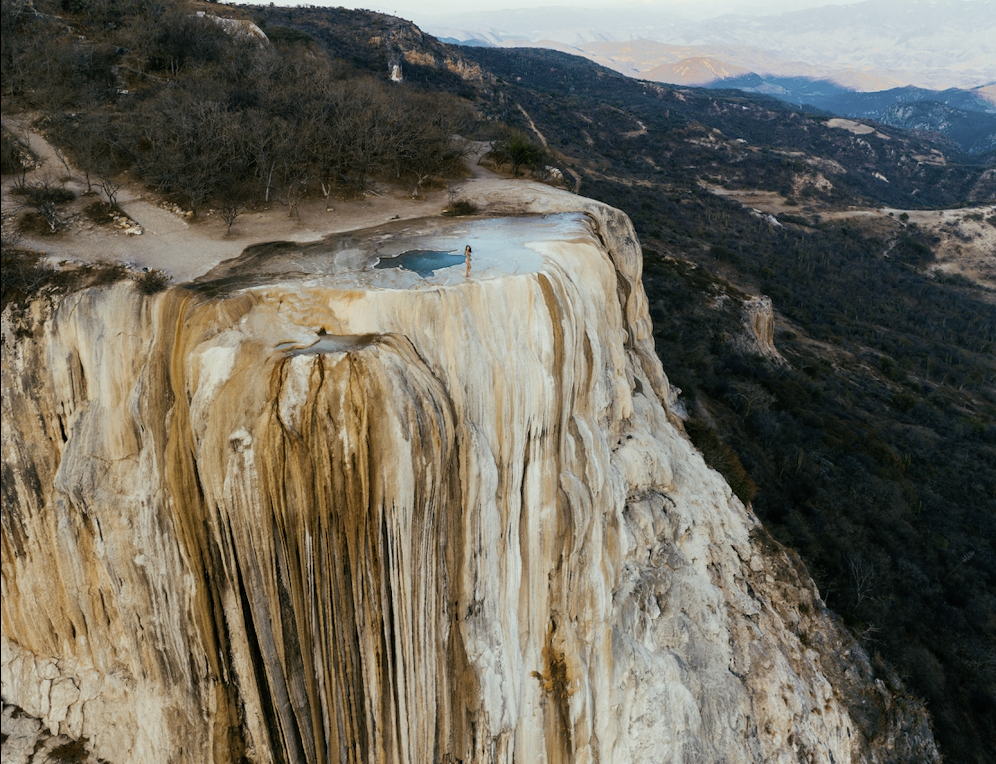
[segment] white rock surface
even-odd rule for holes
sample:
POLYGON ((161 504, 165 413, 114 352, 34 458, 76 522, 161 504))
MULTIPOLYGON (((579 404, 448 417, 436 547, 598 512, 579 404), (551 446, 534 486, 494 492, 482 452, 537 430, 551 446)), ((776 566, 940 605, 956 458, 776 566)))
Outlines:
POLYGON ((67 296, 50 309, 34 305, 34 336, 15 340, 6 313, 3 346, 3 697, 58 733, 81 739, 107 762, 325 762, 815 762, 900 761, 897 750, 935 751, 921 711, 898 704, 824 606, 798 563, 772 541, 719 475, 707 467, 665 408, 670 388, 653 348, 637 239, 625 214, 533 183, 467 188, 465 197, 492 212, 588 211, 590 233, 534 245, 544 262, 537 272, 402 289, 329 287, 321 278, 284 278, 226 290, 218 297, 180 287, 148 299, 125 283, 67 296))
POLYGON ((63 735, 53 734, 43 726, 39 719, 26 714, 19 708, 4 704, 0 721, 2 732, 2 756, 4 764, 64 764, 68 762, 75 764, 99 764, 99 760, 88 751, 84 742, 63 735))

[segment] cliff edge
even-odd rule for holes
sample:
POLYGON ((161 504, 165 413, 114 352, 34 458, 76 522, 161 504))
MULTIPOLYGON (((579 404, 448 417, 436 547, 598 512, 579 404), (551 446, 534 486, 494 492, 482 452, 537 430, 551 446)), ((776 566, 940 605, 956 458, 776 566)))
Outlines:
POLYGON ((474 219, 406 221, 306 245, 281 243, 256 247, 192 282, 148 298, 126 283, 33 303, 27 336, 16 336, 6 314, 3 341, 2 689, 3 699, 112 764, 231 762, 827 762, 937 761, 923 709, 875 677, 869 659, 828 612, 797 558, 774 542, 716 472, 708 468, 668 411, 670 388, 654 349, 636 235, 623 212, 536 184, 496 182, 465 187, 464 196, 490 215, 474 219), (443 257, 464 240, 474 242, 471 269, 443 257), (423 252, 422 273, 403 258, 423 252))

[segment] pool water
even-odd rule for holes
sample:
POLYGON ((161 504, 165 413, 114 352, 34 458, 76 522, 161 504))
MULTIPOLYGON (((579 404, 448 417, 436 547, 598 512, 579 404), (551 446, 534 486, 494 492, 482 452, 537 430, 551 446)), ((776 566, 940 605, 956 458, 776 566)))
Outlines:
POLYGON ((416 273, 423 278, 428 278, 435 275, 435 271, 465 263, 465 256, 461 254, 455 254, 451 251, 421 250, 410 250, 395 256, 381 258, 374 268, 379 269, 399 268, 416 273))
POLYGON ((358 289, 419 289, 455 285, 536 272, 544 266, 543 242, 591 240, 590 224, 584 213, 560 213, 556 214, 485 218, 428 218, 391 222, 368 229, 329 235, 318 241, 303 243, 280 241, 250 246, 239 257, 223 262, 189 286, 210 297, 220 297, 245 288, 263 287, 275 281, 304 280, 331 288, 358 289), (465 273, 464 247, 472 247, 471 273, 465 273))

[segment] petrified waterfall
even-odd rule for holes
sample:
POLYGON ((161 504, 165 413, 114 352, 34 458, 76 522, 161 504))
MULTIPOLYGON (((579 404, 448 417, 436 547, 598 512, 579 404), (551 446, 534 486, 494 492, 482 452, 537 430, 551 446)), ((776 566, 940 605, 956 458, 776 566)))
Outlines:
MULTIPOLYGON (((3 344, 3 697, 113 764, 160 762, 385 762, 836 762, 884 760, 875 751, 908 747, 895 701, 823 606, 813 586, 695 451, 668 412, 669 387, 653 348, 635 235, 625 215, 597 203, 526 184, 508 184, 475 200, 492 212, 571 213, 547 217, 399 223, 315 244, 258 246, 200 279, 149 299, 127 284, 91 289, 33 309, 26 337, 15 337, 7 316, 3 344), (471 277, 461 263, 425 273, 372 266, 408 249, 461 252, 464 241, 475 241, 471 277)), ((915 744, 931 750, 928 731, 915 744)))

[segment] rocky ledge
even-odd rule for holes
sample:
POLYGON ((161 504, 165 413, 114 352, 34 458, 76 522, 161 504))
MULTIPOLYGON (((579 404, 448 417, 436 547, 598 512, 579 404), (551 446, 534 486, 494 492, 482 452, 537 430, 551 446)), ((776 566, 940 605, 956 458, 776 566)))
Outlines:
POLYGON ((34 308, 30 337, 3 331, 3 699, 109 762, 510 762, 784 762, 929 761, 937 756, 923 710, 875 677, 868 659, 825 608, 797 558, 776 545, 718 474, 706 466, 669 410, 670 388, 653 346, 637 239, 625 214, 597 203, 528 183, 495 183, 467 195, 485 214, 473 219, 406 221, 305 246, 279 243, 253 248, 198 280, 147 298, 126 284, 91 289, 34 308), (471 274, 461 253, 472 244, 471 274))

